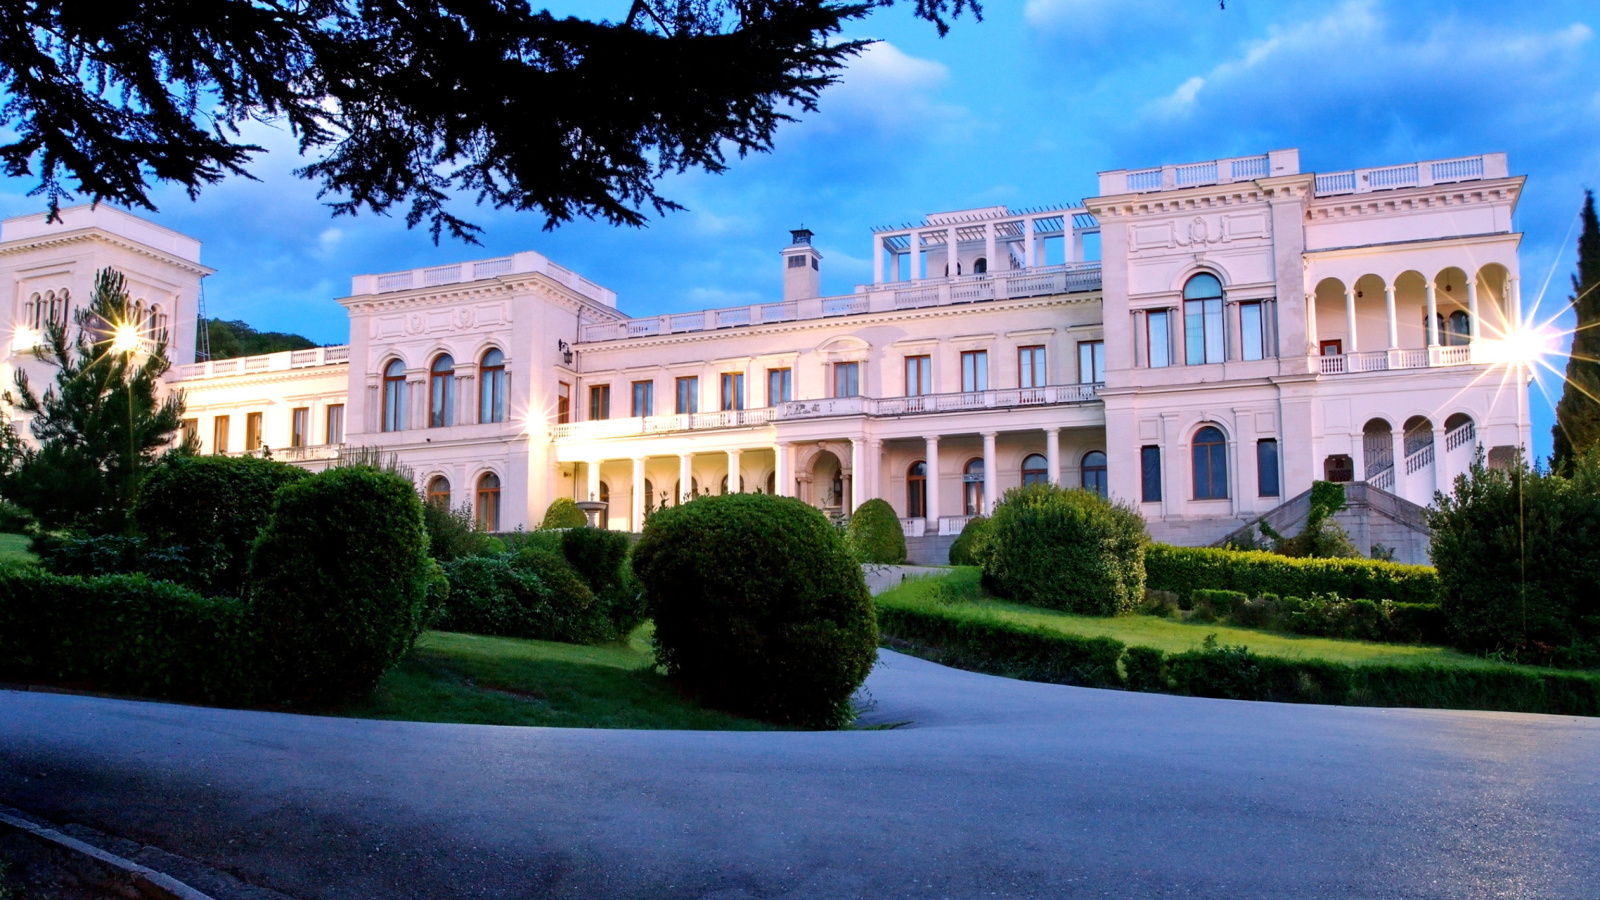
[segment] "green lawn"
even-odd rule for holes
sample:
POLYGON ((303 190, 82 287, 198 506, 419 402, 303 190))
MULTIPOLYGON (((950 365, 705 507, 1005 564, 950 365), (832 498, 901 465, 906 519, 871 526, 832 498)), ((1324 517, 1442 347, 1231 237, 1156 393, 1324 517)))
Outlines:
POLYGON ((334 711, 336 715, 363 718, 480 724, 653 729, 742 730, 769 729, 773 726, 709 709, 678 693, 655 669, 647 625, 634 633, 626 643, 592 646, 482 636, 447 632, 426 632, 413 652, 384 677, 373 697, 334 711))
POLYGON ((37 560, 28 549, 30 541, 29 536, 16 534, 0 534, 0 565, 15 563, 32 563, 37 560))
POLYGON ((876 597, 877 604, 910 606, 935 604, 943 609, 1049 629, 1085 637, 1110 637, 1130 646, 1150 647, 1173 653, 1199 648, 1207 636, 1215 634, 1218 644, 1243 645, 1259 655, 1293 659, 1317 659, 1353 665, 1390 664, 1422 664, 1469 668, 1498 668, 1507 664, 1482 659, 1444 647, 1391 644, 1297 636, 1219 624, 1189 623, 1148 615, 1130 615, 1107 618, 1083 616, 999 601, 985 596, 978 584, 977 568, 957 568, 948 576, 934 576, 911 580, 876 597))

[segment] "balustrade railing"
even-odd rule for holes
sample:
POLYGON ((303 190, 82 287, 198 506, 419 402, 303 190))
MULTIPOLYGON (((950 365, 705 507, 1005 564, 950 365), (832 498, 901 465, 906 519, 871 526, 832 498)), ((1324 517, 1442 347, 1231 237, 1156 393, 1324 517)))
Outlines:
POLYGON ((189 364, 174 367, 174 381, 182 381, 247 373, 256 373, 318 367, 346 362, 348 358, 348 345, 301 350, 283 351, 276 353, 189 364))
POLYGON ((900 521, 904 537, 921 537, 925 535, 927 522, 925 518, 901 518, 900 521))
POLYGON ((1464 446, 1470 445, 1475 442, 1475 423, 1469 421, 1446 432, 1445 437, 1445 447, 1447 452, 1456 450, 1464 446))
POLYGON ((1344 172, 1319 174, 1316 179, 1316 193, 1320 196, 1347 194, 1505 177, 1508 173, 1506 157, 1502 152, 1468 157, 1425 161, 1385 167, 1357 169, 1344 172))
POLYGON ((943 536, 959 535, 974 516, 954 516, 952 517, 941 517, 939 521, 939 534, 943 536))
POLYGON ((1405 474, 1410 475, 1434 463, 1434 445, 1431 441, 1415 451, 1407 455, 1405 459, 1405 474))
POLYGON ((1392 463, 1366 478, 1367 482, 1378 489, 1393 493, 1395 489, 1395 471, 1392 463))
POLYGON ((1424 348, 1408 348, 1312 357, 1317 372, 1325 375, 1466 365, 1488 360, 1482 353, 1475 361, 1472 345, 1436 346, 1424 348))

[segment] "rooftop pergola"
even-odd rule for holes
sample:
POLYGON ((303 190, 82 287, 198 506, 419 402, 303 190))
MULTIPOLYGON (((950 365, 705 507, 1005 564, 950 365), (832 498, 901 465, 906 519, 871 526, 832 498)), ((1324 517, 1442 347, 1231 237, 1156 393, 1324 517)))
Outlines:
POLYGON ((957 248, 957 259, 962 246, 981 247, 989 273, 1017 268, 1032 269, 1043 265, 1043 241, 1055 237, 1064 238, 1064 264, 1083 260, 1082 235, 1099 232, 1099 223, 1081 207, 1045 207, 1013 211, 1003 205, 928 215, 923 223, 874 228, 874 284, 885 284, 886 254, 894 254, 894 282, 927 280, 932 261, 924 262, 924 254, 939 253, 948 262, 952 244, 957 248), (1000 266, 996 261, 1009 257, 1013 265, 1000 266), (1007 256, 999 256, 1003 247, 1007 256))

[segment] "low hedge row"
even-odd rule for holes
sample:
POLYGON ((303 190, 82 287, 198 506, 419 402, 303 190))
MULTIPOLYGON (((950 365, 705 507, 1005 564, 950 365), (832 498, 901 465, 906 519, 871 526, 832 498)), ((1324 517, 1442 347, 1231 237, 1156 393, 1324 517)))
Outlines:
POLYGON ((1438 602, 1439 584, 1437 573, 1432 567, 1359 559, 1290 558, 1263 551, 1240 551, 1212 548, 1188 548, 1155 543, 1145 551, 1146 588, 1173 592, 1186 600, 1198 589, 1237 591, 1254 597, 1266 594, 1306 597, 1316 594, 1335 594, 1343 598, 1430 604, 1438 602))
POLYGON ((1509 667, 1474 669, 1418 665, 1355 666, 1316 660, 1292 660, 1253 654, 1246 647, 1208 646, 1174 655, 1148 647, 1129 647, 1112 638, 1088 638, 933 607, 879 604, 877 617, 887 645, 960 668, 1035 681, 1218 698, 1355 706, 1493 710, 1600 717, 1600 676, 1509 667))
MULTIPOLYGON (((1244 627, 1265 629, 1284 633, 1352 640, 1412 644, 1444 644, 1448 639, 1446 617, 1437 604, 1401 603, 1385 600, 1347 599, 1331 595, 1314 595, 1309 598, 1284 597, 1268 594, 1252 598, 1239 591, 1196 589, 1191 592, 1191 621, 1210 622, 1220 621, 1244 627)), ((1169 603, 1147 604, 1147 610, 1158 615, 1173 615, 1169 603)))

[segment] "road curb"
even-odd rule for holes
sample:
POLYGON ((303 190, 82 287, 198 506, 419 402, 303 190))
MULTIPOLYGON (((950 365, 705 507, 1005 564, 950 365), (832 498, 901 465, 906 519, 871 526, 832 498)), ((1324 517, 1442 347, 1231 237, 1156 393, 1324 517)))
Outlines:
POLYGON ((55 830, 0 811, 0 834, 19 834, 52 850, 64 852, 82 865, 73 867, 92 877, 98 872, 105 883, 94 886, 112 888, 131 887, 147 900, 215 900, 210 896, 168 875, 104 850, 55 830))

